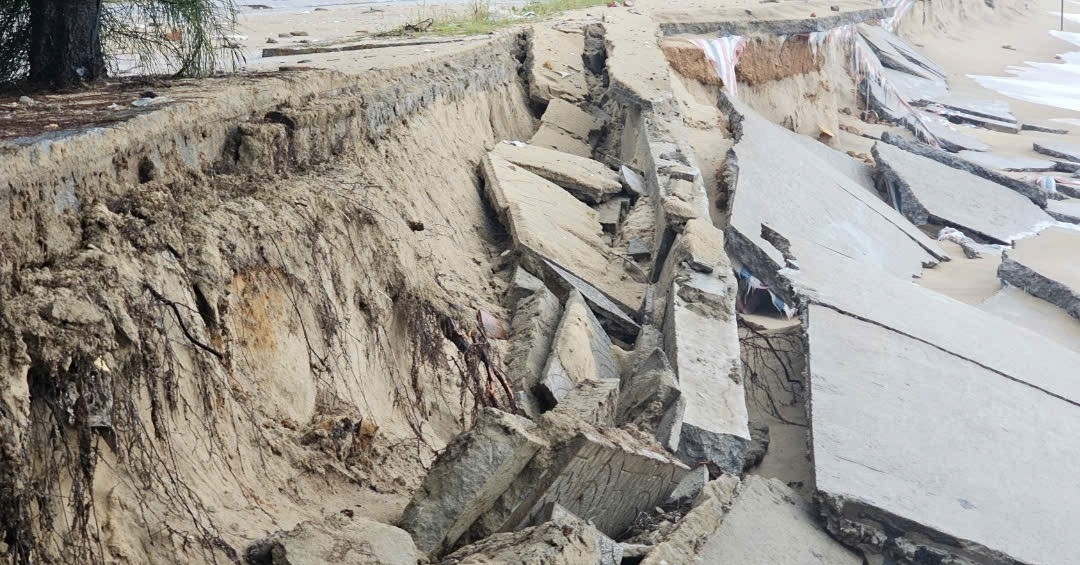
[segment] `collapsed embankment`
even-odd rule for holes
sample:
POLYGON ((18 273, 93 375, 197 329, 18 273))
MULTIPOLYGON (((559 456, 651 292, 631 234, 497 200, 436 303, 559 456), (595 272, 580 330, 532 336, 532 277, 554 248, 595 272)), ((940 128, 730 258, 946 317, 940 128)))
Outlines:
POLYGON ((353 512, 384 521, 394 519, 434 453, 467 424, 476 406, 498 402, 488 391, 481 354, 454 346, 469 336, 478 309, 501 315, 502 280, 490 276, 506 237, 485 208, 476 166, 498 140, 527 137, 535 126, 518 73, 523 38, 508 35, 432 62, 351 77, 323 71, 228 79, 121 125, 8 143, 0 155, 4 186, 0 201, 0 423, 3 427, 0 463, 0 520, 6 553, 17 563, 236 561, 253 540, 328 512, 353 512))

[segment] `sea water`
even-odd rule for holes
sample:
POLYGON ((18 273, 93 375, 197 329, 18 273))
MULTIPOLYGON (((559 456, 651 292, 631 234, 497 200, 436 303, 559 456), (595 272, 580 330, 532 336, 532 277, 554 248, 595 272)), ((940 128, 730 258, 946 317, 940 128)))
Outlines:
MULTIPOLYGON (((1024 66, 1011 66, 1005 71, 1014 76, 1002 76, 968 75, 982 86, 996 91, 1006 96, 1029 102, 1080 112, 1080 52, 1067 52, 1059 55, 1060 63, 1027 62, 1024 66)), ((1051 35, 1080 47, 1080 33, 1050 30, 1051 35)), ((1080 14, 1066 13, 1064 18, 1070 21, 1080 22, 1080 14)))

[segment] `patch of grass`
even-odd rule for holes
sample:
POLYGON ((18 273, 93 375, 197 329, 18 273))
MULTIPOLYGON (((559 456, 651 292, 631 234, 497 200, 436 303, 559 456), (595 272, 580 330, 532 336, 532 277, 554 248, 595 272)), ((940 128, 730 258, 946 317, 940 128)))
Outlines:
POLYGON ((422 5, 418 7, 416 15, 411 22, 381 35, 419 35, 423 34, 444 35, 472 35, 488 33, 502 27, 535 20, 570 10, 606 5, 609 0, 531 0, 520 7, 502 8, 494 8, 489 0, 471 0, 463 6, 449 5, 422 5))

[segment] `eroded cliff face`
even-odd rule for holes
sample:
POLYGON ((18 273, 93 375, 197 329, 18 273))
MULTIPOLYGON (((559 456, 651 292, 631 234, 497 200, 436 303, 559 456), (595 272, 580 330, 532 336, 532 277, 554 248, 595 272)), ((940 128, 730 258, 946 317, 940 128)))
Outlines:
POLYGON ((476 166, 498 140, 528 137, 536 126, 517 74, 522 40, 510 35, 429 64, 418 64, 355 78, 324 72, 235 79, 207 84, 208 94, 177 88, 177 104, 107 130, 93 130, 7 148, 0 161, 4 177, 0 271, 0 495, 4 550, 17 563, 237 561, 250 542, 328 512, 354 512, 385 521, 396 518, 434 453, 467 424, 478 405, 504 405, 506 395, 489 389, 481 349, 455 346, 474 340, 478 309, 501 316, 502 280, 491 276, 506 236, 485 208, 476 166))

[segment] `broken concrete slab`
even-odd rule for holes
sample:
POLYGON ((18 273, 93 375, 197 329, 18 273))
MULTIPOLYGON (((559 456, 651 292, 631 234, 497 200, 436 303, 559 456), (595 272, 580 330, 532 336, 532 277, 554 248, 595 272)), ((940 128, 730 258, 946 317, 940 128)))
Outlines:
POLYGON ((667 498, 689 470, 686 466, 664 453, 660 448, 618 429, 598 429, 568 415, 545 414, 537 424, 552 447, 539 453, 489 511, 473 525, 470 534, 474 540, 496 532, 513 530, 535 524, 543 519, 545 506, 554 501, 575 515, 587 517, 595 527, 609 537, 616 537, 634 522, 641 512, 650 510, 667 498))
MULTIPOLYGON (((1012 113, 1010 105, 1003 100, 975 99, 950 95, 946 95, 933 100, 934 105, 942 106, 943 108, 971 116, 984 118, 995 123, 1010 124, 1018 126, 1016 118, 1012 113)), ((1017 133, 1010 129, 1009 133, 1017 133)))
POLYGON ((935 65, 901 40, 881 26, 868 24, 859 24, 857 28, 860 36, 867 42, 879 59, 883 66, 928 80, 944 80, 946 75, 935 65))
POLYGON ((616 196, 605 202, 600 204, 595 207, 601 225, 604 233, 615 235, 619 227, 626 216, 629 209, 629 198, 624 196, 616 196))
POLYGON ((545 105, 553 99, 560 99, 575 103, 582 103, 586 98, 588 93, 581 56, 584 49, 584 36, 580 29, 575 32, 555 29, 546 24, 532 25, 528 41, 528 47, 525 65, 528 75, 529 95, 532 100, 545 105))
POLYGON ((550 149, 588 159, 592 158, 592 148, 591 144, 572 135, 564 130, 549 123, 541 123, 541 125, 528 142, 531 145, 550 149))
POLYGON ((548 406, 556 406, 577 384, 587 381, 612 380, 618 384, 620 375, 611 350, 612 343, 580 293, 572 290, 566 302, 563 315, 551 344, 551 351, 536 392, 548 406))
POLYGON ((1055 220, 1023 196, 997 184, 888 144, 879 142, 875 144, 872 151, 892 202, 913 223, 921 225, 931 223, 951 226, 990 242, 1006 244, 1025 234, 1035 232, 1055 220))
MULTIPOLYGON (((623 557, 623 546, 597 530, 591 527, 600 555, 598 565, 620 565, 623 557)), ((558 503, 553 502, 548 504, 543 513, 545 521, 559 521, 568 518, 581 519, 575 516, 558 503)))
MULTIPOLYGON (((594 287, 625 312, 636 312, 644 295, 644 283, 633 279, 626 259, 614 251, 601 237, 601 228, 595 212, 560 187, 515 165, 496 155, 490 154, 483 160, 484 188, 489 200, 510 232, 516 248, 523 253, 523 260, 539 263, 549 261, 594 287)), ((534 265, 529 269, 536 273, 542 272, 544 265, 534 265)))
POLYGON ((968 172, 1006 187, 1026 197, 1038 206, 1043 207, 1047 205, 1047 195, 1036 187, 1019 180, 1002 174, 957 156, 921 143, 912 142, 889 132, 884 132, 881 138, 883 142, 896 146, 907 151, 936 161, 953 168, 968 172))
POLYGON ((1080 162, 1080 145, 1067 143, 1042 141, 1033 143, 1033 150, 1038 153, 1072 162, 1080 162))
POLYGON ((808 248, 798 257, 799 269, 786 269, 780 273, 791 293, 802 297, 801 301, 820 304, 891 329, 989 369, 1012 380, 1018 381, 1072 403, 1080 403, 1080 382, 1072 376, 1080 362, 1080 355, 1048 341, 1037 334, 905 279, 898 278, 832 251, 822 248, 808 248), (1016 343, 1023 343, 1025 347, 1017 348, 1016 343))
POLYGON ((511 331, 506 362, 506 374, 510 384, 519 390, 531 391, 543 378, 545 368, 548 362, 552 341, 562 317, 562 302, 547 288, 542 287, 534 293, 519 301, 511 321, 511 331))
POLYGON ((813 507, 793 490, 777 480, 749 475, 732 489, 737 478, 725 476, 709 484, 702 498, 678 525, 669 537, 650 552, 642 563, 648 565, 683 563, 727 563, 745 565, 801 564, 862 565, 862 557, 831 538, 818 524, 813 507))
POLYGON ((620 381, 611 379, 603 380, 587 380, 578 383, 569 391, 565 395, 552 411, 553 414, 569 414, 580 418, 588 423, 600 427, 616 425, 616 408, 618 404, 620 389, 620 381))
POLYGON ((1046 209, 1047 213, 1059 221, 1077 224, 1080 224, 1080 199, 1066 199, 1064 200, 1053 200, 1049 201, 1046 209))
POLYGON ((789 36, 825 31, 855 23, 886 18, 892 13, 892 8, 884 8, 874 3, 857 0, 844 0, 829 2, 815 0, 802 3, 796 8, 786 5, 755 4, 752 11, 740 4, 728 6, 710 4, 706 7, 696 6, 688 9, 676 7, 653 10, 652 15, 665 35, 708 35, 716 37, 735 35, 766 35, 789 36))
POLYGON ((973 137, 960 132, 948 125, 941 119, 931 114, 923 112, 917 112, 921 120, 917 125, 910 118, 905 120, 912 129, 916 127, 924 127, 932 134, 946 151, 957 153, 962 151, 977 152, 983 152, 991 150, 990 146, 973 137))
POLYGON ((408 532, 399 528, 357 516, 336 513, 329 515, 323 520, 302 522, 289 531, 255 543, 248 547, 245 555, 246 561, 252 565, 343 565, 357 563, 376 563, 390 565, 414 565, 422 558, 408 532))
POLYGON ((588 143, 591 137, 601 129, 603 124, 600 119, 590 114, 576 105, 561 99, 552 99, 542 115, 541 123, 555 127, 583 142, 588 143))
POLYGON ((531 274, 520 266, 516 266, 512 275, 507 292, 507 300, 510 308, 515 309, 521 300, 538 292, 545 288, 543 281, 531 274))
POLYGON ((440 565, 474 565, 487 564, 526 565, 546 564, 557 565, 613 565, 611 552, 605 554, 598 543, 597 530, 580 519, 567 512, 541 524, 514 532, 499 533, 458 549, 441 561, 440 565))
POLYGON ((798 245, 826 246, 905 277, 919 273, 924 265, 948 257, 940 247, 899 213, 845 174, 804 147, 795 134, 766 120, 734 101, 741 116, 741 133, 726 163, 726 176, 737 180, 730 201, 730 226, 726 235, 728 253, 771 287, 770 275, 786 265, 785 253, 762 235, 764 226, 793 240, 789 254, 799 257, 798 245), (773 159, 779 150, 789 158, 773 159))
POLYGON ((951 122, 956 123, 968 124, 999 132, 1016 134, 1020 132, 1019 125, 1014 121, 1003 121, 943 106, 935 103, 924 106, 926 110, 944 117, 951 122))
POLYGON ((989 169, 1014 172, 1027 171, 1054 171, 1055 163, 1049 160, 1010 155, 1002 155, 984 152, 963 150, 958 152, 961 158, 989 169))
POLYGON ((617 97, 644 110, 667 108, 671 103, 670 68, 659 45, 659 29, 652 18, 631 9, 604 12, 604 43, 607 54, 606 67, 610 90, 617 97))
MULTIPOLYGON (((1066 563, 1080 561, 1080 548, 1071 542, 1080 496, 1070 467, 1080 444, 1080 407, 1004 375, 989 366, 955 355, 946 342, 925 341, 881 323, 880 318, 860 319, 830 307, 811 304, 806 315, 810 355, 809 375, 814 477, 820 505, 830 532, 847 544, 907 562, 1022 563, 1066 563), (1015 480, 1032 472, 1031 461, 1039 461, 1036 480, 1015 480)), ((1024 354, 1014 344, 1023 342, 1014 337, 1005 354, 1024 354)), ((961 328, 949 327, 951 334, 965 331, 961 328)), ((935 323, 921 318, 920 325, 935 323)))
POLYGON ((1016 242, 1014 249, 1003 251, 1003 259, 997 274, 1002 280, 1035 296, 1060 307, 1072 316, 1080 320, 1080 262, 1073 260, 1080 249, 1080 230, 1061 228, 1049 228, 1035 235, 1016 242))
POLYGON ((1021 130, 1026 131, 1034 131, 1046 133, 1065 135, 1069 134, 1069 130, 1062 128, 1030 123, 1025 123, 1021 125, 1021 130))
POLYGON ((529 420, 488 408, 482 411, 469 431, 460 435, 446 447, 425 477, 421 486, 414 494, 401 519, 401 527, 411 534, 418 548, 429 555, 438 554, 452 547, 473 522, 491 507, 545 443, 536 433, 536 426, 529 420))
POLYGON ((654 435, 659 443, 671 452, 677 452, 679 444, 682 423, 685 412, 686 402, 682 397, 676 376, 663 351, 656 349, 650 356, 621 381, 615 421, 618 425, 629 424, 635 425, 640 429, 654 435))
POLYGON ((499 143, 493 152, 506 160, 564 188, 583 201, 594 203, 604 202, 623 190, 618 174, 597 161, 543 147, 531 145, 517 145, 509 143, 499 143))
POLYGON ((947 82, 939 78, 930 79, 889 68, 883 68, 883 75, 886 80, 907 103, 916 105, 920 103, 929 102, 946 94, 948 90, 947 82))
POLYGON ((860 160, 840 151, 836 150, 817 140, 807 136, 800 136, 791 139, 796 140, 804 147, 834 168, 847 176, 860 186, 876 195, 871 168, 860 160))
POLYGON ((625 165, 621 165, 619 173, 624 185, 629 193, 634 196, 639 197, 644 195, 646 191, 645 180, 636 172, 625 165))
POLYGON ((741 373, 736 319, 734 314, 735 288, 734 277, 729 268, 720 278, 693 271, 676 273, 670 289, 663 329, 665 350, 675 369, 686 405, 679 437, 678 457, 685 462, 697 463, 706 462, 716 471, 739 473, 743 466, 743 451, 750 439, 744 390, 741 373))
POLYGON ((623 340, 628 343, 633 342, 640 329, 639 324, 627 314, 624 309, 615 303, 596 288, 571 273, 549 261, 544 261, 543 268, 546 278, 551 282, 552 286, 558 288, 561 295, 566 296, 572 291, 579 292, 585 299, 599 319, 602 325, 612 337, 623 340))
POLYGON ((1018 288, 1006 285, 992 296, 977 305, 981 309, 1034 332, 1066 348, 1080 353, 1080 321, 1067 314, 1064 310, 1057 306, 1033 296, 1018 288))

